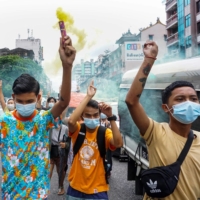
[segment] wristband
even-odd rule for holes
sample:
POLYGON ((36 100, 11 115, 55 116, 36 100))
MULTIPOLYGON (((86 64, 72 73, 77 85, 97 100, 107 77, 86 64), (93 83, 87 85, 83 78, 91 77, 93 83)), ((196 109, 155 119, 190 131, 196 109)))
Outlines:
POLYGON ((149 58, 154 60, 158 59, 157 58, 146 56, 145 57, 145 58, 149 58))

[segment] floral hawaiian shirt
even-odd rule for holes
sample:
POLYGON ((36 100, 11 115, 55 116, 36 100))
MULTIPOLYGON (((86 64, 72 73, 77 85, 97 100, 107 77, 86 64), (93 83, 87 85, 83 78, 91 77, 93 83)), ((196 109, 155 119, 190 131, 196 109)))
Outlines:
POLYGON ((54 120, 51 111, 47 111, 40 113, 35 110, 33 114, 27 119, 21 118, 17 115, 16 110, 12 112, 7 112, 0 117, 0 126, 1 136, 0 141, 2 145, 2 199, 7 200, 20 200, 24 199, 29 200, 43 199, 47 198, 50 186, 49 173, 49 136, 48 131, 53 125, 54 120))

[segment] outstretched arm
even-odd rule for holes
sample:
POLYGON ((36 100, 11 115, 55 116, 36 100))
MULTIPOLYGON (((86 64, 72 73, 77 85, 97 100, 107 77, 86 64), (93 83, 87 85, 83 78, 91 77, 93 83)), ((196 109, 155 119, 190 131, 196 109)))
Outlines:
POLYGON ((96 88, 94 86, 94 82, 92 81, 89 86, 87 92, 87 94, 83 100, 79 105, 74 111, 71 115, 68 120, 68 125, 69 131, 70 133, 74 133, 77 129, 77 122, 80 118, 80 117, 82 114, 85 108, 88 103, 92 98, 95 94, 96 92, 96 88))
POLYGON ((143 135, 144 135, 149 126, 149 119, 139 101, 139 99, 143 91, 147 78, 156 58, 158 53, 158 47, 155 42, 149 41, 145 43, 144 48, 144 53, 145 57, 143 62, 135 78, 134 79, 130 89, 126 97, 126 103, 133 120, 139 129, 142 136, 143 135))
POLYGON ((54 117, 55 118, 61 115, 61 114, 68 105, 70 100, 71 88, 71 72, 73 63, 75 58, 76 52, 76 51, 72 45, 72 42, 69 36, 66 36, 64 39, 65 39, 64 46, 63 44, 63 40, 61 37, 60 40, 60 46, 59 50, 60 58, 62 62, 63 70, 63 75, 62 79, 61 88, 60 101, 56 103, 53 107, 51 111, 54 117))
MULTIPOLYGON (((122 137, 115 121, 111 120, 113 121, 110 121, 111 128, 113 136, 113 137, 110 142, 110 144, 118 148, 120 148, 123 144, 122 137)), ((102 113, 103 113, 108 117, 112 117, 113 115, 112 111, 112 107, 111 106, 106 104, 102 102, 99 105, 99 107, 102 113)))
POLYGON ((3 93, 2 88, 2 80, 0 80, 0 101, 3 111, 6 107, 6 103, 5 102, 3 93))

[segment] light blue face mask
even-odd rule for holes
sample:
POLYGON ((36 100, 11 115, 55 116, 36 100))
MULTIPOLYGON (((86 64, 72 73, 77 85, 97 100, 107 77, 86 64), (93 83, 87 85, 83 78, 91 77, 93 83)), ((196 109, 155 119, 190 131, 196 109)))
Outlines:
POLYGON ((173 109, 173 113, 170 112, 175 119, 180 122, 184 124, 190 124, 196 120, 199 115, 200 117, 200 104, 192 102, 193 101, 187 101, 182 103, 174 105, 173 105, 171 109, 169 109, 169 111, 173 109))
POLYGON ((16 103, 16 109, 19 114, 24 117, 26 117, 31 116, 31 115, 34 111, 35 110, 36 102, 33 103, 24 105, 22 104, 16 103))
POLYGON ((100 125, 100 121, 99 118, 92 119, 86 118, 84 118, 84 122, 87 128, 88 127, 90 129, 94 129, 98 126, 100 125))

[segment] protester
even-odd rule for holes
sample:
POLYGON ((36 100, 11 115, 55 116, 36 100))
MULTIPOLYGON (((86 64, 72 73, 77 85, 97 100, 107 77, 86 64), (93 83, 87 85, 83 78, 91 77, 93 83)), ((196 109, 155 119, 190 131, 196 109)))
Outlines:
POLYGON ((53 125, 55 119, 60 116, 63 111, 68 105, 70 100, 71 84, 71 73, 73 61, 74 61, 76 52, 72 45, 71 39, 67 36, 64 40, 64 45, 62 37, 60 40, 60 44, 59 53, 63 68, 63 76, 60 101, 56 103, 52 109, 44 112, 42 114, 35 109, 36 103, 40 98, 39 92, 40 88, 38 81, 28 74, 23 74, 16 79, 13 84, 13 98, 17 108, 11 113, 5 113, 0 120, 2 151, 2 191, 1 189, 2 199, 46 199, 48 195, 50 183, 49 178, 49 136, 48 131, 53 125))
POLYGON ((111 124, 111 129, 105 129, 104 144, 106 144, 105 150, 109 148, 114 151, 116 147, 122 147, 122 139, 119 131, 115 122, 116 118, 112 113, 112 108, 108 105, 104 103, 98 104, 99 103, 91 98, 96 94, 96 89, 94 86, 92 81, 88 89, 87 94, 83 101, 79 105, 71 115, 68 120, 69 135, 72 139, 73 146, 75 151, 76 141, 79 136, 85 134, 84 142, 80 146, 78 153, 74 155, 74 158, 68 179, 70 184, 67 193, 67 200, 82 199, 96 199, 107 200, 108 198, 107 192, 109 187, 106 181, 104 165, 104 161, 105 157, 103 159, 100 154, 97 137, 98 130, 100 127, 100 112, 106 114, 111 124), (84 124, 81 125, 78 121, 80 118, 81 115, 84 120, 84 124), (80 132, 81 127, 85 127, 86 133, 80 132))
POLYGON ((105 114, 101 113, 100 116, 101 125, 106 127, 109 128, 111 127, 110 122, 107 120, 107 116, 105 114))
POLYGON ((7 103, 5 103, 4 97, 2 89, 3 82, 4 81, 0 80, 0 100, 1 106, 3 111, 6 112, 13 111, 15 109, 15 105, 14 100, 10 98, 10 99, 7 100, 7 103))
MULTIPOLYGON (((148 117, 145 112, 139 100, 145 85, 146 80, 157 56, 158 50, 156 43, 149 41, 144 44, 144 60, 137 74, 127 95, 126 100, 127 105, 133 120, 140 131, 141 136, 145 139, 148 150, 150 168, 161 166, 166 166, 175 162, 180 154, 187 140, 191 128, 191 124, 200 116, 200 107, 198 97, 193 85, 191 83, 184 81, 177 81, 169 85, 162 93, 162 108, 169 116, 169 123, 159 123, 148 117)), ((195 136, 191 147, 185 159, 182 163, 178 183, 173 193, 162 199, 169 200, 173 200, 178 199, 183 200, 194 200, 200 198, 200 133, 196 131, 193 131, 195 136)), ((159 180, 156 181, 149 184, 153 191, 162 192, 156 187, 159 180)), ((144 200, 151 199, 151 198, 145 195, 144 200)), ((157 199, 159 198, 152 198, 157 199)))
POLYGON ((51 148, 50 153, 50 178, 52 177, 54 166, 55 164, 57 170, 59 181, 59 188, 58 195, 62 195, 65 193, 64 188, 64 181, 66 173, 68 167, 67 164, 67 160, 70 148, 71 142, 71 138, 68 138, 68 128, 66 125, 62 124, 62 121, 60 117, 58 117, 55 121, 54 126, 50 131, 51 148))
POLYGON ((47 100, 46 105, 46 109, 49 109, 53 107, 57 101, 54 97, 49 97, 47 100))

